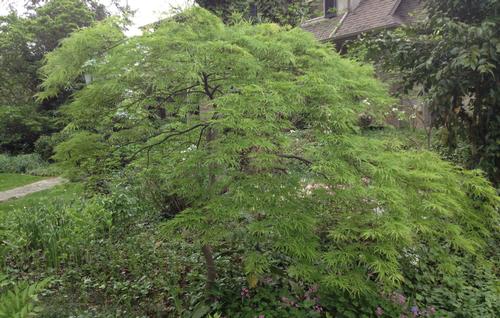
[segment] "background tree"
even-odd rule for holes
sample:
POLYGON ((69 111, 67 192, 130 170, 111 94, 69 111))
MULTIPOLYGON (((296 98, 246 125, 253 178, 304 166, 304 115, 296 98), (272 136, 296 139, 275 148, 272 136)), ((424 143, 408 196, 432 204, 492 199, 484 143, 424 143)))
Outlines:
POLYGON ((199 5, 222 17, 224 21, 228 21, 234 13, 238 13, 247 18, 259 21, 272 22, 284 25, 288 25, 297 26, 301 21, 309 16, 310 8, 308 1, 304 0, 281 0, 277 1, 261 0, 239 0, 235 1, 219 0, 196 0, 195 2, 199 5))
POLYGON ((428 98, 433 115, 433 122, 439 127, 443 127, 444 140, 451 152, 457 148, 460 139, 465 139, 469 146, 470 158, 465 164, 469 167, 479 167, 487 171, 493 181, 498 184, 500 180, 500 128, 500 63, 500 2, 495 0, 475 1, 462 1, 446 0, 442 1, 426 1, 426 8, 429 18, 424 21, 394 32, 389 32, 367 42, 369 58, 380 61, 387 70, 402 72, 407 89, 421 86, 424 97, 428 98))
POLYGON ((58 46, 60 41, 68 36, 75 30, 90 26, 94 21, 104 18, 107 14, 103 7, 92 1, 70 0, 52 0, 43 2, 39 1, 27 2, 26 7, 27 13, 21 16, 14 11, 0 18, 0 150, 14 153, 32 151, 35 141, 43 134, 49 134, 59 129, 53 113, 60 105, 64 104, 71 92, 62 92, 57 96, 40 104, 36 102, 34 96, 37 92, 40 83, 38 69, 44 56, 58 46))

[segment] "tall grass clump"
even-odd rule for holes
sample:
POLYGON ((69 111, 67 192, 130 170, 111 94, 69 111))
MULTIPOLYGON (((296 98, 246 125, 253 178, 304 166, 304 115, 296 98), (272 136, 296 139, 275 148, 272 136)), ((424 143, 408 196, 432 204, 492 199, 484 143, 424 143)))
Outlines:
POLYGON ((87 247, 92 241, 102 237, 108 232, 111 225, 111 216, 97 200, 92 200, 85 203, 79 202, 66 203, 60 202, 46 202, 47 204, 21 208, 13 211, 3 220, 4 228, 3 234, 5 244, 9 249, 2 252, 6 257, 6 261, 12 266, 27 264, 29 259, 36 259, 36 262, 31 262, 32 267, 59 267, 62 262, 81 263, 85 258, 88 251, 87 247))

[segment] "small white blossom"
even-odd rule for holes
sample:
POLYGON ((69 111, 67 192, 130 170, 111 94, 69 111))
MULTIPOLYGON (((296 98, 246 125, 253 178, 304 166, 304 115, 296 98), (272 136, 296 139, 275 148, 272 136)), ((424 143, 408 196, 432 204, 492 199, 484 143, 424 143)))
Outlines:
POLYGON ((377 206, 379 207, 374 208, 373 211, 375 214, 380 216, 380 215, 384 214, 385 210, 384 208, 377 206))

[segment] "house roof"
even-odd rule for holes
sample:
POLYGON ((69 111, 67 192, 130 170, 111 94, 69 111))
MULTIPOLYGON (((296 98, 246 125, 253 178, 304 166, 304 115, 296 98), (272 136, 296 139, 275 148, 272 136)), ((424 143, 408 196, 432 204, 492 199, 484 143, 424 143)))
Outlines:
POLYGON ((313 33, 316 38, 321 41, 330 39, 333 35, 334 31, 340 26, 340 22, 343 16, 338 16, 331 18, 326 18, 322 17, 310 20, 301 25, 301 28, 309 32, 313 33))
POLYGON ((407 23, 411 22, 415 19, 411 13, 416 10, 422 7, 421 0, 362 0, 358 7, 351 11, 333 18, 327 18, 323 17, 310 20, 301 25, 303 29, 314 34, 317 39, 321 41, 334 40, 339 40, 355 36, 361 33, 384 28, 392 28, 407 23))

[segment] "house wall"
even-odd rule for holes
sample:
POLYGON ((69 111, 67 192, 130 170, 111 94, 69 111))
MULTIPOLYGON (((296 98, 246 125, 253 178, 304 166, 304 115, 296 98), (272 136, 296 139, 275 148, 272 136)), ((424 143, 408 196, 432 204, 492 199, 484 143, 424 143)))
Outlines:
POLYGON ((337 0, 337 14, 342 14, 349 10, 349 0, 337 0))
MULTIPOLYGON (((342 14, 349 10, 352 11, 359 6, 359 4, 364 0, 337 0, 337 12, 338 14, 342 14)), ((320 16, 324 15, 324 0, 310 0, 309 3, 312 9, 315 14, 315 16, 320 16)))
POLYGON ((362 0, 350 0, 350 10, 352 11, 358 7, 362 0))

